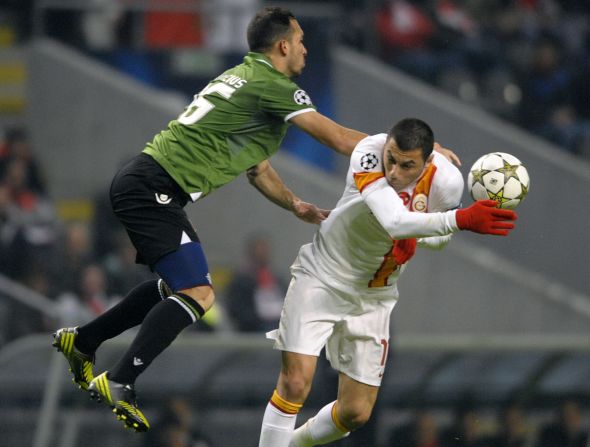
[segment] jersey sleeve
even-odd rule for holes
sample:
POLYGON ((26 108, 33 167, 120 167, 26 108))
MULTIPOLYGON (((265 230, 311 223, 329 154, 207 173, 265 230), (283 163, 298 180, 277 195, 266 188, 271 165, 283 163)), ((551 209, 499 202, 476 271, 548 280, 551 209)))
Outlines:
POLYGON ((286 122, 296 115, 316 110, 309 95, 295 83, 286 78, 274 80, 268 83, 260 98, 259 105, 261 110, 280 117, 286 122))
POLYGON ((358 190, 362 193, 363 190, 378 180, 384 178, 383 163, 383 146, 385 142, 384 135, 380 135, 370 136, 365 138, 358 143, 351 155, 350 166, 354 183, 358 190))

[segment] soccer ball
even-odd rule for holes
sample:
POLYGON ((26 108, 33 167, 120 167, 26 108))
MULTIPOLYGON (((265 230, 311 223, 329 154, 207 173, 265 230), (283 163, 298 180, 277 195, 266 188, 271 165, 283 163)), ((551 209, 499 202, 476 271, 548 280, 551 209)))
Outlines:
POLYGON ((508 209, 514 209, 520 204, 527 194, 529 190, 530 182, 529 174, 518 158, 506 153, 498 152, 493 152, 480 157, 472 166, 469 172, 467 184, 468 190, 471 196, 475 200, 485 200, 489 199, 496 200, 499 208, 508 209))

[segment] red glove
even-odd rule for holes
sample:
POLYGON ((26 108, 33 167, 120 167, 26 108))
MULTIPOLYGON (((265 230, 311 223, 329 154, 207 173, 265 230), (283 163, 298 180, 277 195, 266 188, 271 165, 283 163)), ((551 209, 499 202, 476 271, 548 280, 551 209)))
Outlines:
POLYGON ((408 239, 394 240, 393 254, 393 258, 397 265, 401 265, 407 262, 412 258, 415 253, 417 244, 416 238, 412 238, 408 239))
POLYGON ((456 215, 456 219, 459 229, 463 230, 467 230, 482 234, 488 234, 506 236, 514 226, 514 222, 517 218, 516 212, 509 210, 496 208, 497 202, 493 200, 479 200, 467 208, 457 210, 456 215))

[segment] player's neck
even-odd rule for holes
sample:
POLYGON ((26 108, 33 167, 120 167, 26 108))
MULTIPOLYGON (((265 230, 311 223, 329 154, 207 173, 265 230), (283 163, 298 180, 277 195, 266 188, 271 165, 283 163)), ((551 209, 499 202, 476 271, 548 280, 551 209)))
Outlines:
POLYGON ((292 77, 293 74, 289 71, 286 58, 280 54, 278 54, 275 52, 271 52, 263 54, 268 58, 275 69, 283 74, 288 77, 292 77))

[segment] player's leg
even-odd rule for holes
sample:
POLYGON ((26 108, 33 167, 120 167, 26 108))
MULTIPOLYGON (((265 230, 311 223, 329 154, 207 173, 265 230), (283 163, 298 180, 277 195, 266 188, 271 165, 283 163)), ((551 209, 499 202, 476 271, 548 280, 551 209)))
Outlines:
POLYGON ((337 400, 326 405, 313 417, 295 431, 293 435, 290 447, 309 447, 326 444, 343 438, 349 435, 351 431, 355 430, 363 426, 369 419, 377 398, 379 387, 365 384, 357 381, 340 372, 339 377, 339 384, 337 400))
POLYGON ((317 358, 333 330, 335 318, 330 304, 334 303, 334 296, 324 284, 298 267, 297 261, 292 267, 293 277, 286 295, 278 331, 268 332, 267 337, 275 339, 275 348, 282 351, 282 366, 275 390, 266 408, 262 425, 259 447, 288 447, 298 412, 309 393, 317 362, 317 358))
MULTIPOLYGON (((161 233, 173 233, 175 228, 162 228, 160 215, 163 210, 172 217, 177 216, 184 218, 182 207, 185 201, 175 184, 151 158, 146 156, 138 156, 125 165, 114 178, 111 186, 110 197, 115 213, 127 231, 138 253, 138 262, 147 263, 141 259, 144 251, 148 259, 156 259, 163 250, 172 251, 176 248, 156 240, 161 233), (154 193, 155 188, 168 191, 173 198, 168 205, 169 209, 161 209, 154 193)), ((65 356, 74 375, 74 381, 85 390, 94 376, 92 369, 95 351, 102 342, 119 334, 124 331, 141 323, 152 307, 171 293, 163 280, 150 280, 132 289, 122 301, 91 322, 81 327, 63 328, 55 332, 53 345, 65 356)), ((181 230, 177 230, 179 240, 181 230)))
POLYGON ((131 345, 113 368, 96 377, 89 385, 90 394, 105 401, 129 426, 141 431, 150 428, 147 420, 138 407, 135 397, 134 384, 137 378, 176 337, 184 328, 200 319, 213 302, 213 297, 207 263, 199 239, 183 209, 188 197, 154 160, 142 154, 116 176, 111 189, 111 199, 115 213, 126 229, 138 253, 138 262, 146 264, 158 273, 169 288, 164 299, 153 305, 145 315, 139 331, 131 345), (185 292, 197 296, 201 300, 196 300, 185 292))
POLYGON ((308 355, 289 352, 282 352, 282 365, 276 388, 265 410, 262 424, 259 447, 288 447, 295 425, 298 412, 309 394, 317 363, 317 356, 308 355))
POLYGON ((90 393, 104 400, 113 407, 116 414, 123 419, 125 423, 139 431, 147 430, 149 426, 148 421, 139 409, 135 399, 134 384, 138 376, 146 370, 155 358, 167 348, 183 329, 199 320, 214 302, 214 294, 210 285, 207 263, 199 243, 190 241, 184 244, 176 251, 165 256, 155 264, 154 268, 170 286, 172 293, 153 307, 148 313, 131 345, 112 369, 96 377, 89 386, 90 393))
POLYGON ((384 371, 388 348, 390 314, 395 303, 390 300, 363 300, 351 297, 350 302, 354 307, 339 324, 338 329, 329 339, 326 346, 326 354, 333 368, 339 371, 339 387, 337 400, 325 406, 312 418, 294 432, 291 447, 307 447, 329 443, 344 437, 367 422, 374 406, 384 371))
POLYGON ((118 335, 128 329, 141 323, 146 315, 152 307, 171 293, 162 279, 155 279, 143 282, 131 290, 120 302, 92 321, 80 327, 60 328, 54 335, 53 345, 64 355, 70 366, 70 370, 74 376, 73 380, 81 388, 86 390, 94 377, 92 366, 94 362, 95 352, 102 342, 118 335))

